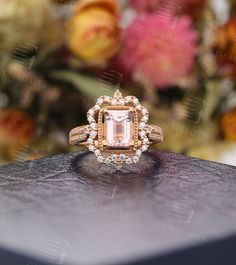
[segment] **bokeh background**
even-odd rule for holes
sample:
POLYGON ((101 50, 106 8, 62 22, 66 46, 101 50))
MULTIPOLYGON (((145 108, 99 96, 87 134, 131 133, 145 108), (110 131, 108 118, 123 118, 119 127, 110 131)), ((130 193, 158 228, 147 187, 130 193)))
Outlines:
POLYGON ((87 110, 94 105, 96 98, 101 95, 111 95, 119 87, 123 93, 137 96, 150 111, 151 123, 157 124, 165 130, 165 142, 158 149, 185 154, 196 157, 229 164, 236 166, 236 0, 129 0, 125 1, 107 0, 10 0, 0 0, 0 163, 5 163, 29 160, 46 156, 74 151, 80 148, 68 146, 68 131, 74 127, 87 123, 86 118, 87 110))

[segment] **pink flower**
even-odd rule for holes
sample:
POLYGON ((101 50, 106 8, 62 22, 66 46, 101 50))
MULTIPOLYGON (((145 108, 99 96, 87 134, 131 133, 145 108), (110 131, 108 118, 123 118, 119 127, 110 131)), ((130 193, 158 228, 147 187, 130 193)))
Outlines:
POLYGON ((191 70, 196 52, 197 48, 196 44, 197 34, 192 28, 190 19, 187 17, 182 17, 175 21, 171 14, 164 13, 155 14, 136 18, 127 29, 125 36, 123 48, 118 59, 119 63, 125 72, 136 74, 140 74, 146 77, 155 85, 162 87, 174 84, 177 79, 186 75, 191 70))
POLYGON ((144 12, 144 13, 151 12, 158 10, 160 7, 160 0, 131 0, 129 1, 131 5, 131 6, 139 12, 141 13, 144 12))
POLYGON ((205 0, 129 0, 130 4, 137 12, 142 13, 149 13, 159 11, 171 12, 178 15, 181 14, 186 14, 190 15, 194 18, 196 19, 197 18, 201 15, 202 11, 205 6, 207 1, 205 0))

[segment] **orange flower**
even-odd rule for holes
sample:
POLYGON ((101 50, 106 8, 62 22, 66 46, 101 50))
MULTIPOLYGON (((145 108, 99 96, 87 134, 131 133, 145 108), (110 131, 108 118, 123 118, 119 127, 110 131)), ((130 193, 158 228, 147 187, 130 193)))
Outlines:
POLYGON ((15 153, 21 146, 29 144, 35 134, 35 128, 33 120, 24 112, 16 110, 2 110, 0 113, 0 145, 1 155, 8 159, 12 159, 15 153))
POLYGON ((119 22, 119 10, 117 1, 113 0, 81 0, 75 7, 74 12, 71 18, 68 23, 68 47, 72 52, 86 61, 102 61, 108 59, 114 55, 118 50, 120 46, 121 32, 118 24, 119 22))
POLYGON ((227 64, 232 64, 236 63, 236 48, 235 44, 236 38, 236 17, 230 19, 227 23, 218 30, 217 39, 217 45, 216 50, 218 59, 220 63, 227 64))
POLYGON ((227 140, 232 141, 236 141, 236 108, 234 108, 231 112, 224 114, 221 121, 221 127, 224 135, 227 140))

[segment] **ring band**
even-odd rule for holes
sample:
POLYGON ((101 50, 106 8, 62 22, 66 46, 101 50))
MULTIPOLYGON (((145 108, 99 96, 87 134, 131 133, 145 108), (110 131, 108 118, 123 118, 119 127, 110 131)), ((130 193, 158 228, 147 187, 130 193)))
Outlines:
POLYGON ((88 111, 87 116, 89 125, 85 125, 79 126, 71 130, 69 136, 69 143, 72 145, 80 145, 85 146, 96 155, 98 162, 105 164, 113 164, 118 170, 125 164, 133 164, 138 162, 143 152, 147 151, 149 147, 154 144, 158 144, 163 142, 163 132, 161 128, 155 125, 148 125, 149 115, 148 110, 142 106, 136 97, 132 96, 123 97, 120 91, 118 89, 113 97, 103 96, 98 99, 96 105, 88 111))
MULTIPOLYGON (((83 145, 88 145, 87 140, 89 137, 89 126, 87 125, 81 125, 83 126, 79 126, 71 130, 69 136, 69 143, 72 145, 80 145, 85 146, 83 145)), ((163 142, 163 132, 161 128, 155 125, 149 125, 149 132, 147 135, 150 142, 148 143, 149 145, 161 143, 163 142)))
POLYGON ((88 139, 89 133, 89 129, 87 125, 82 125, 84 126, 80 126, 75 128, 70 131, 69 138, 69 143, 72 145, 76 145, 86 141, 88 139))

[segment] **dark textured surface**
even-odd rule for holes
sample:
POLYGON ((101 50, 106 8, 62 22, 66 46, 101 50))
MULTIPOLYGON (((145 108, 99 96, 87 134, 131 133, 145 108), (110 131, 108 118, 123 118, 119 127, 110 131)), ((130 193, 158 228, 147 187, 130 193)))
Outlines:
MULTIPOLYGON (((236 234, 236 168, 173 154, 158 152, 152 152, 142 158, 141 163, 130 168, 126 167, 120 171, 99 164, 95 161, 93 156, 87 153, 64 155, 13 165, 4 166, 0 168, 0 245, 11 250, 38 257, 50 263, 59 264, 102 264, 119 263, 138 260, 155 255, 159 255, 189 246, 194 246, 202 243, 236 234)), ((29 260, 28 265, 35 265, 29 260)))

